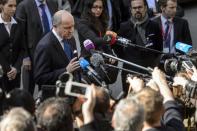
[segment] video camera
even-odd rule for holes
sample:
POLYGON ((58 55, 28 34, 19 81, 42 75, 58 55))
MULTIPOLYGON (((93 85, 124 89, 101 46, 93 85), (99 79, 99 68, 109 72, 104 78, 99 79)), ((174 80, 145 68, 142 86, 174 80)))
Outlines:
POLYGON ((197 64, 197 58, 195 57, 193 57, 185 55, 176 55, 166 58, 162 58, 165 59, 161 61, 164 61, 163 64, 164 69, 167 74, 174 74, 180 71, 189 70, 191 70, 193 66, 196 66, 197 64))

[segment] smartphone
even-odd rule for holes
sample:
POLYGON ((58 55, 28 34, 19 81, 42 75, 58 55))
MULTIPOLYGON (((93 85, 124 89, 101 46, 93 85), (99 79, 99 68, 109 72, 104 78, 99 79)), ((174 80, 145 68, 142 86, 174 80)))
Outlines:
POLYGON ((88 98, 88 95, 87 97, 89 90, 90 92, 91 87, 90 89, 90 85, 80 83, 71 81, 70 81, 66 83, 66 86, 65 91, 64 91, 66 95, 74 96, 75 97, 83 97, 88 98))
POLYGON ((190 61, 183 61, 182 63, 183 67, 187 69, 192 70, 193 65, 194 66, 192 62, 190 61))

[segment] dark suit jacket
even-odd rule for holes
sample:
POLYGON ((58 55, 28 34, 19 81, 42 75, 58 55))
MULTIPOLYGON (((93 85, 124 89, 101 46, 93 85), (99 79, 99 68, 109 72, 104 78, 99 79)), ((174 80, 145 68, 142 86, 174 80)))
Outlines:
POLYGON ((9 37, 9 35, 4 25, 5 24, 0 24, 0 59, 0 63, 3 67, 4 72, 6 73, 10 71, 10 65, 11 65, 16 68, 19 73, 20 71, 21 66, 24 50, 25 52, 23 34, 19 24, 13 24, 11 29, 11 33, 9 37))
POLYGON ((5 24, 0 24, 0 63, 2 66, 4 73, 3 79, 0 83, 1 83, 2 81, 4 90, 9 91, 14 88, 17 87, 19 87, 20 79, 20 71, 22 63, 23 56, 25 51, 24 45, 23 32, 20 27, 20 24, 18 23, 12 25, 10 37, 9 35, 4 25, 5 24), (7 74, 11 69, 10 67, 11 65, 17 69, 17 77, 13 80, 8 80, 7 74))
MULTIPOLYGON (((37 44, 42 37, 44 36, 43 31, 42 25, 40 17, 35 0, 23 0, 17 7, 16 14, 16 18, 23 23, 23 26, 26 37, 26 45, 29 50, 28 50, 31 57, 33 57, 32 56, 37 44)), ((58 6, 57 2, 56 2, 52 0, 46 0, 46 2, 48 6, 50 12, 52 16, 58 10, 58 6)))
MULTIPOLYGON (((34 56, 34 76, 35 80, 38 85, 54 85, 58 79, 58 76, 67 70, 66 69, 66 68, 70 61, 67 57, 57 38, 56 38, 52 32, 49 32, 40 40, 36 48, 34 56)), ((74 38, 73 38, 69 40, 68 41, 71 46, 72 51, 76 50, 76 46, 74 38)))
MULTIPOLYGON (((109 44, 110 43, 103 39, 103 33, 102 36, 99 36, 99 32, 95 29, 92 23, 84 19, 81 19, 77 25, 78 32, 79 36, 80 43, 82 44, 81 47, 81 56, 82 56, 89 59, 90 58, 92 54, 85 49, 83 45, 83 42, 87 39, 89 39, 94 43, 96 51, 97 50, 102 51, 109 54, 113 54, 111 48, 109 44)), ((95 69, 107 84, 115 82, 117 74, 118 74, 118 70, 111 68, 106 68, 106 70, 110 79, 110 80, 107 79, 105 74, 102 75, 101 71, 100 71, 95 68, 95 69)), ((118 63, 113 64, 115 65, 118 63)))
MULTIPOLYGON (((182 42, 187 44, 192 45, 192 41, 190 32, 189 27, 187 20, 177 17, 176 16, 173 20, 174 26, 174 44, 176 44, 178 42, 182 42)), ((161 17, 157 17, 153 20, 158 23, 159 23, 161 31, 162 29, 161 17)))
MULTIPOLYGON (((124 48, 120 46, 117 46, 116 49, 117 55, 122 58, 129 61, 146 67, 149 66, 155 66, 156 62, 155 60, 158 56, 159 55, 152 52, 138 48, 136 46, 136 48, 131 46, 124 48)), ((146 38, 148 38, 150 43, 152 43, 152 45, 147 48, 150 48, 161 51, 162 49, 162 39, 161 32, 157 23, 149 20, 145 28, 145 34, 146 38)), ((118 35, 128 39, 134 44, 146 47, 148 45, 145 45, 141 42, 138 41, 137 34, 135 30, 134 25, 131 21, 131 20, 126 21, 128 22, 121 23, 120 29, 118 35)), ((136 70, 134 68, 125 64, 124 65, 124 66, 130 68, 128 69, 132 69, 136 70)))

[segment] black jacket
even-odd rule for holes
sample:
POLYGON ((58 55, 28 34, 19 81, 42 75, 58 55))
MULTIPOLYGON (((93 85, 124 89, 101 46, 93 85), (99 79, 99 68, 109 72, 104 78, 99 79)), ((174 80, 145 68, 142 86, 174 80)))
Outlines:
MULTIPOLYGON (((188 21, 184 19, 177 17, 176 16, 173 20, 174 28, 174 44, 176 44, 178 42, 182 42, 187 44, 192 45, 192 41, 189 27, 188 21)), ((161 17, 157 17, 153 20, 158 23, 160 27, 161 30, 162 28, 161 17)))
MULTIPOLYGON (((155 22, 148 20, 148 21, 145 27, 145 35, 147 40, 147 44, 145 45, 141 42, 139 35, 139 34, 136 30, 133 23, 132 24, 131 20, 126 21, 128 22, 121 23, 120 29, 118 35, 127 39, 131 40, 131 42, 135 45, 143 46, 143 47, 147 46, 147 48, 155 49, 156 50, 161 51, 163 46, 162 42, 163 42, 160 29, 158 24, 155 22)), ((130 46, 129 46, 125 48, 121 46, 115 46, 115 49, 118 56, 121 57, 121 58, 139 65, 147 67, 148 66, 155 66, 158 62, 156 59, 158 58, 159 54, 154 53, 145 49, 141 49, 136 47, 130 46)), ((139 70, 135 68, 124 64, 124 67, 137 71, 139 70)))

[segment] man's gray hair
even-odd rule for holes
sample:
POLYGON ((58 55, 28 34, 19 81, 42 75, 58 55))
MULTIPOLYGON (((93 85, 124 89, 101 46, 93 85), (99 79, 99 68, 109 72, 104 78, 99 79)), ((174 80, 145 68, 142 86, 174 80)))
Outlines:
POLYGON ((3 119, 0 124, 1 125, 0 128, 1 131, 14 131, 12 130, 17 131, 37 131, 36 126, 31 115, 27 111, 22 108, 13 108, 7 115, 3 117, 3 119))
POLYGON ((113 119, 115 131, 141 131, 142 129, 143 124, 144 120, 144 110, 142 106, 138 103, 136 98, 128 98, 120 101, 117 106, 114 113, 113 119))
POLYGON ((62 14, 58 13, 55 13, 52 19, 52 23, 54 27, 55 27, 61 24, 62 22, 62 14))

